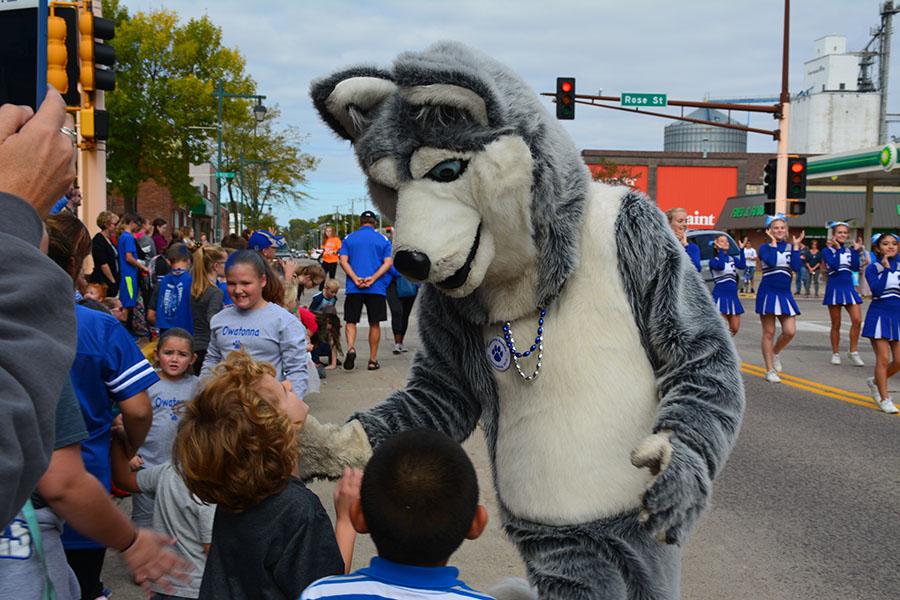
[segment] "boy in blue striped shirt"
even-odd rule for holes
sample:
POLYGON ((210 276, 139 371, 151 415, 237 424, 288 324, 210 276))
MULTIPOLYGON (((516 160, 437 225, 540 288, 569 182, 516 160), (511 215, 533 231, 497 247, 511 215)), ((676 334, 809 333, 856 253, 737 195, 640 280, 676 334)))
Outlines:
POLYGON ((350 509, 350 518, 357 533, 370 533, 378 552, 368 567, 347 575, 327 577, 315 582, 302 593, 301 600, 336 598, 344 600, 363 599, 426 598, 430 600, 473 599, 490 600, 490 596, 474 591, 458 578, 459 570, 446 564, 465 539, 478 539, 487 524, 487 513, 484 506, 478 504, 479 493, 476 472, 470 460, 460 445, 442 433, 424 428, 394 435, 376 449, 364 472, 360 496, 350 509))

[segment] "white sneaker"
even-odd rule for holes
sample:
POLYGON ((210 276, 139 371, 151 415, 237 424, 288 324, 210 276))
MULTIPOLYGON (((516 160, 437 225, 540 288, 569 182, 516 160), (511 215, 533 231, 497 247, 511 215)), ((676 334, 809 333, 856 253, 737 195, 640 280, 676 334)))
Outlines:
POLYGON ((776 353, 773 357, 773 363, 774 371, 779 372, 779 373, 783 371, 783 368, 781 360, 779 355, 777 354, 776 353))
POLYGON ((841 364, 841 360, 840 355, 839 353, 834 353, 831 358, 831 364, 834 365, 839 365, 841 364))
POLYGON ((880 393, 875 382, 874 377, 870 377, 865 380, 869 388, 871 396, 877 404, 881 405, 881 400, 880 393))
POLYGON ((848 352, 848 356, 851 362, 855 366, 860 366, 858 367, 866 366, 864 362, 861 358, 858 352, 848 352))
POLYGON ((780 383, 781 381, 780 377, 777 374, 775 370, 771 370, 766 373, 765 378, 767 382, 772 383, 780 383))
POLYGON ((395 342, 392 353, 396 355, 399 355, 403 350, 402 344, 396 343, 395 342))
POLYGON ((408 352, 408 348, 403 344, 400 344, 401 353, 402 352, 404 353, 408 352))
POLYGON ((891 398, 887 398, 878 403, 882 411, 888 414, 896 414, 900 411, 894 404, 891 398))

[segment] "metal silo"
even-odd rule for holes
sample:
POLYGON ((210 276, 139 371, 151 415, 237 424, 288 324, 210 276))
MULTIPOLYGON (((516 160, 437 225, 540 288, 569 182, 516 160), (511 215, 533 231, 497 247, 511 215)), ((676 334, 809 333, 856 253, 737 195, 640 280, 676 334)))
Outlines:
MULTIPOLYGON (((664 151, 669 152, 747 153, 747 132, 691 122, 678 121, 664 128, 664 151)), ((716 122, 741 124, 733 119, 729 120, 725 113, 715 110, 702 107, 687 115, 688 117, 716 122)))

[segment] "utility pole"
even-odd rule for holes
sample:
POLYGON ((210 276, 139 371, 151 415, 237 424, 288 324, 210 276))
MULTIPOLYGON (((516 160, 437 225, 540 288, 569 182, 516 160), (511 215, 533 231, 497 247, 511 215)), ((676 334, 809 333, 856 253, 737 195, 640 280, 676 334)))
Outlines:
POLYGON ((775 212, 785 214, 787 210, 788 147, 789 114, 790 109, 789 79, 788 75, 789 65, 789 34, 790 12, 790 0, 784 0, 784 7, 783 47, 782 76, 780 99, 778 148, 777 153, 775 212))
POLYGON ((882 22, 879 46, 879 81, 880 95, 879 128, 878 141, 880 145, 888 142, 887 121, 887 103, 892 31, 892 18, 900 9, 894 9, 893 0, 888 0, 882 5, 881 14, 882 22))

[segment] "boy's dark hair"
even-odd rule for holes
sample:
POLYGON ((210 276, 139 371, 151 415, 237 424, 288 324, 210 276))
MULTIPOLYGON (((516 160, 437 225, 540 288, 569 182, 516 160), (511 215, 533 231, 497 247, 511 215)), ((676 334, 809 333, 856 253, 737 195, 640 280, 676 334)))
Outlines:
POLYGON ((247 240, 237 234, 231 233, 224 237, 221 242, 222 247, 228 250, 243 250, 248 248, 247 240))
POLYGON ((166 251, 166 258, 170 264, 177 262, 190 262, 192 257, 191 252, 185 243, 176 243, 171 245, 170 245, 166 251))
POLYGON ((122 215, 120 220, 122 224, 126 225, 130 223, 135 223, 139 225, 143 225, 143 218, 136 213, 131 212, 127 212, 122 215))
POLYGON ((460 445, 444 434, 428 429, 417 429, 393 436, 377 447, 365 469, 361 490, 362 511, 379 556, 391 561, 407 565, 432 566, 444 563, 462 543, 470 529, 477 508, 479 493, 476 473, 471 461, 460 445))
POLYGON ((162 348, 165 341, 171 338, 179 338, 188 341, 190 347, 193 349, 194 338, 189 332, 182 328, 176 327, 165 330, 159 337, 157 344, 157 348, 162 348))

